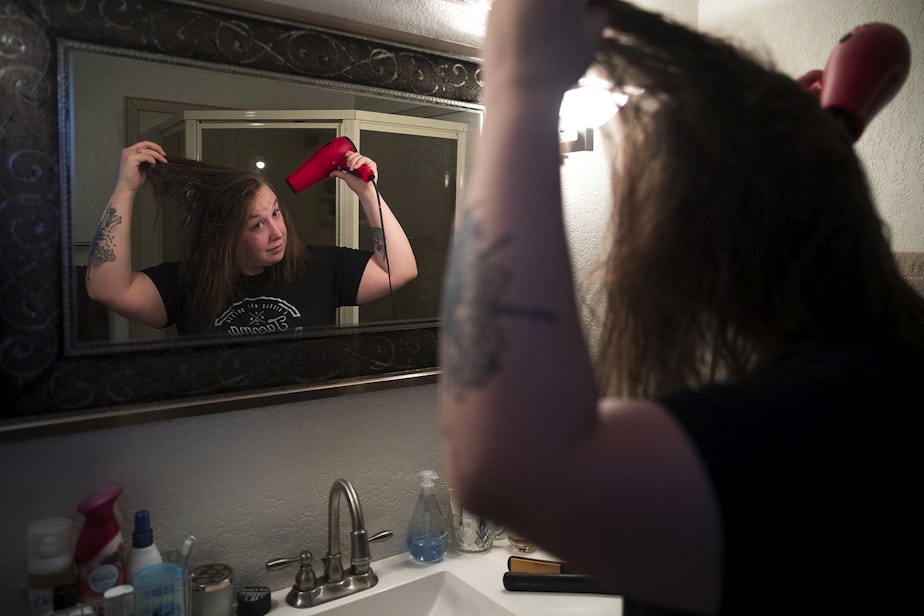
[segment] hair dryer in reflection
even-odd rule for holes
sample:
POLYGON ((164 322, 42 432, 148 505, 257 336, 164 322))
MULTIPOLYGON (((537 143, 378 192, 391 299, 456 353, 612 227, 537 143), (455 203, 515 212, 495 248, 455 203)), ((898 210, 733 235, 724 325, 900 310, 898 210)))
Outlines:
POLYGON ((818 97, 821 107, 838 116, 842 119, 855 140, 859 138, 871 120, 898 92, 909 74, 910 66, 910 45, 902 32, 893 26, 883 23, 869 23, 855 28, 841 39, 829 57, 823 71, 817 70, 810 71, 797 80, 806 90, 818 97))
MULTIPOLYGON (((341 136, 333 139, 316 150, 311 156, 286 178, 286 182, 293 192, 297 193, 314 184, 328 178, 332 172, 337 170, 346 171, 346 153, 358 151, 349 137, 341 136)), ((356 169, 349 172, 360 177, 367 182, 374 179, 373 170, 367 165, 362 165, 356 169)))

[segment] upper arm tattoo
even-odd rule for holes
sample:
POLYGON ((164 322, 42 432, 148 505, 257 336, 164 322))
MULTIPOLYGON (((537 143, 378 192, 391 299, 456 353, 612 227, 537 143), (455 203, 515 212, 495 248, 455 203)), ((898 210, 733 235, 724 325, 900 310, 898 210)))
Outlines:
POLYGON ((122 222, 122 217, 116 213, 114 207, 110 204, 105 211, 95 232, 91 245, 88 260, 89 268, 98 267, 105 263, 115 261, 116 257, 114 249, 113 229, 122 222))
POLYGON ((452 256, 447 271, 443 299, 440 341, 444 378, 450 394, 461 399, 470 391, 485 386, 502 367, 501 358, 506 345, 499 318, 503 316, 512 316, 554 323, 558 319, 553 312, 539 308, 525 308, 505 303, 503 299, 512 279, 512 272, 494 257, 501 251, 510 248, 513 236, 508 234, 490 242, 486 237, 481 222, 470 209, 463 217, 456 229, 452 256))

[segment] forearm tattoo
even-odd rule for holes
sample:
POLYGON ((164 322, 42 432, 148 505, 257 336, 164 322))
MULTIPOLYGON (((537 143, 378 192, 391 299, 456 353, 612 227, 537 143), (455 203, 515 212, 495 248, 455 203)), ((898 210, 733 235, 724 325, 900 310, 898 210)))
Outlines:
POLYGON ((110 204, 104 213, 96 230, 91 244, 88 261, 89 268, 97 268, 105 263, 115 261, 116 257, 114 250, 114 241, 113 234, 114 228, 122 223, 122 217, 116 213, 115 209, 110 204))
POLYGON ((374 227, 371 229, 372 233, 372 237, 374 252, 387 261, 387 253, 386 249, 384 229, 379 227, 374 227))
POLYGON ((512 279, 512 273, 494 258, 499 252, 509 248, 512 238, 509 234, 490 242, 486 239, 481 223, 470 210, 456 227, 453 254, 447 271, 443 301, 440 340, 444 382, 450 395, 461 400, 471 391, 485 386, 502 368, 502 355, 505 348, 504 333, 500 323, 500 317, 508 316, 554 323, 558 318, 553 312, 539 308, 525 308, 504 303, 503 299, 512 279))

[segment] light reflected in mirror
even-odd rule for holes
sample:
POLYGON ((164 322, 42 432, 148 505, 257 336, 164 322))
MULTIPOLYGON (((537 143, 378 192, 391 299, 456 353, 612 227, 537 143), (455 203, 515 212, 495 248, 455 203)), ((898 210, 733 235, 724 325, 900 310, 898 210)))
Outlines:
MULTIPOLYGON (((126 145, 145 138, 162 143, 170 156, 181 156, 238 168, 261 166, 261 170, 289 209, 301 240, 310 244, 332 244, 371 249, 371 236, 354 195, 340 182, 328 180, 293 195, 283 179, 320 145, 336 135, 350 136, 360 151, 374 159, 379 167, 378 187, 408 235, 418 261, 419 277, 390 296, 362 306, 341 308, 336 325, 347 326, 437 318, 442 275, 456 207, 473 141, 480 129, 481 111, 476 107, 331 83, 189 62, 180 64, 153 56, 72 42, 61 47, 69 73, 70 134, 71 240, 70 253, 73 296, 72 342, 77 350, 86 343, 123 345, 165 340, 181 346, 173 327, 158 331, 129 322, 87 298, 82 277, 94 232, 117 176, 119 152, 126 145)), ((172 233, 145 186, 137 197, 133 222, 133 267, 138 270, 177 257, 172 233)))

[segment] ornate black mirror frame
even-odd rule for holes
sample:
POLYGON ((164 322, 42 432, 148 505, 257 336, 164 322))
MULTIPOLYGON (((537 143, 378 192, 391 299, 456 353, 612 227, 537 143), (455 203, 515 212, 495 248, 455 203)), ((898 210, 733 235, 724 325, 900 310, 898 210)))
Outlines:
POLYGON ((116 47, 175 59, 257 70, 428 97, 441 102, 477 108, 482 84, 476 61, 370 40, 249 14, 171 0, 135 0, 131 2, 38 0, 0 0, 0 182, 0 328, 0 360, 4 380, 0 411, 0 440, 257 406, 436 381, 438 322, 432 321, 321 331, 295 339, 263 339, 245 344, 199 344, 175 348, 132 345, 129 351, 109 345, 78 353, 70 342, 72 282, 64 275, 64 252, 70 248, 67 174, 69 154, 63 125, 68 100, 60 95, 62 44, 76 42, 116 47))

